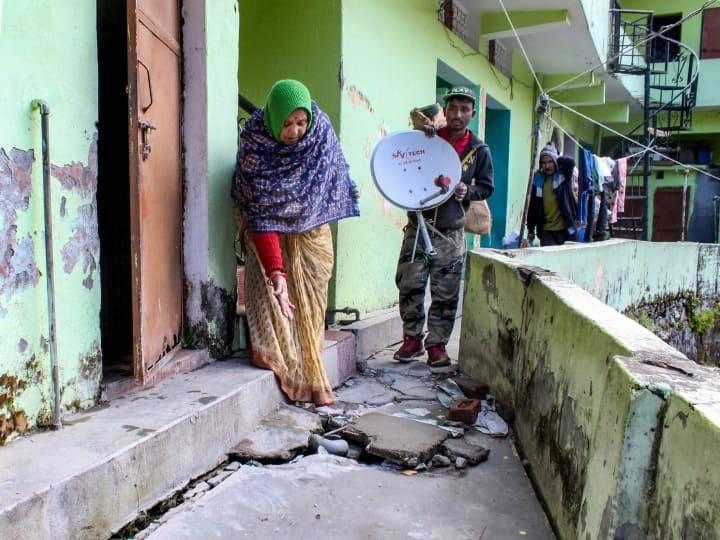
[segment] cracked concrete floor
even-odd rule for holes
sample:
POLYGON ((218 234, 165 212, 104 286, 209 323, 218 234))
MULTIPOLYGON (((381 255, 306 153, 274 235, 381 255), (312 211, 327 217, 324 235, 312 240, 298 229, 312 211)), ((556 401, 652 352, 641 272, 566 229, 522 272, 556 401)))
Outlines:
MULTIPOLYGON (((472 435, 491 451, 487 461, 461 470, 450 467, 423 472, 409 471, 387 466, 362 464, 352 459, 324 454, 301 456, 289 463, 279 465, 245 466, 222 472, 223 478, 214 488, 186 501, 136 538, 167 539, 223 538, 282 539, 393 539, 462 540, 526 538, 551 540, 554 536, 510 438, 495 438, 476 432, 472 435)), ((386 349, 368 359, 368 369, 336 390, 335 412, 380 412, 428 422, 444 419, 447 410, 437 399, 436 383, 448 374, 432 374, 423 363, 398 364, 392 360, 393 349, 386 349)))

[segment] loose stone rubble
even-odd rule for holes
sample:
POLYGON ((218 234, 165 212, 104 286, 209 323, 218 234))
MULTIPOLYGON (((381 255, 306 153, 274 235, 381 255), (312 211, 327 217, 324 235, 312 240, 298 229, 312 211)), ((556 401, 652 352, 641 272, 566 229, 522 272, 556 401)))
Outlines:
POLYGON ((145 538, 173 515, 216 487, 240 468, 295 462, 311 454, 335 454, 368 466, 376 466, 408 474, 416 474, 458 471, 480 464, 488 459, 487 435, 467 423, 448 420, 449 407, 458 400, 468 397, 464 392, 477 399, 482 399, 486 409, 494 403, 486 385, 459 374, 454 368, 433 374, 422 362, 400 364, 393 361, 389 353, 368 361, 367 367, 336 390, 336 402, 333 406, 317 407, 308 404, 284 405, 263 420, 252 434, 236 444, 229 453, 227 462, 187 486, 178 505, 148 524, 133 537, 139 540, 145 538))

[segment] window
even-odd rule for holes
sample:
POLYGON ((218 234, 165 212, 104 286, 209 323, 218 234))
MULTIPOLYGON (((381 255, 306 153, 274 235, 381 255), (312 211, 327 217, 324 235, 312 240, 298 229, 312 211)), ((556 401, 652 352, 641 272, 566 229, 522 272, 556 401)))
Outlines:
POLYGON ((456 0, 438 0, 438 20, 470 46, 476 49, 476 45, 473 44, 473 30, 471 27, 471 22, 466 9, 456 0))
MULTIPOLYGON (((675 43, 663 39, 659 37, 652 40, 651 57, 651 62, 671 62, 676 60, 679 54, 679 46, 675 43)), ((652 21, 652 32, 660 32, 665 27, 678 22, 681 18, 681 14, 654 16, 652 21)), ((678 25, 663 33, 662 36, 678 41, 681 41, 681 25, 678 25)))

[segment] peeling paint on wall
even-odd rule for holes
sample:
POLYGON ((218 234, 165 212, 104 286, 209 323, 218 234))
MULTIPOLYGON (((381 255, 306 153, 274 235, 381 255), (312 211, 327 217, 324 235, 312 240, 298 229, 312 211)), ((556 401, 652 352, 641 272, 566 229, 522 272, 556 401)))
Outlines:
POLYGON ((17 377, 6 374, 0 375, 0 408, 6 408, 7 413, 0 413, 0 445, 4 446, 7 442, 9 438, 14 432, 23 433, 28 429, 27 415, 24 411, 16 409, 15 404, 16 397, 26 389, 28 385, 27 381, 22 380, 17 377))
POLYGON ((374 113, 374 109, 368 98, 354 85, 353 85, 348 88, 348 93, 350 100, 354 107, 361 105, 363 106, 372 114, 374 113))
POLYGON ((25 390, 44 386, 42 381, 47 379, 47 372, 38 361, 35 353, 30 354, 28 341, 20 338, 19 347, 26 356, 26 361, 15 374, 5 373, 0 376, 0 446, 4 445, 17 436, 26 432, 31 428, 31 422, 38 425, 47 425, 53 416, 42 409, 38 412, 36 420, 32 418, 33 414, 25 410, 20 404, 20 398, 25 390))
MULTIPOLYGON (((80 205, 77 210, 77 215, 71 223, 73 234, 65 243, 61 250, 64 273, 71 274, 77 264, 82 264, 82 271, 85 276, 82 283, 88 289, 92 289, 94 283, 93 274, 97 269, 97 258, 100 246, 98 228, 96 195, 97 187, 97 132, 93 136, 88 154, 88 166, 78 162, 73 162, 63 166, 51 165, 51 173, 60 183, 63 188, 77 195, 82 199, 90 199, 89 203, 80 205)), ((66 217, 66 198, 62 197, 60 213, 62 217, 66 217)))
POLYGON ((86 351, 80 354, 79 365, 76 379, 68 382, 62 390, 63 396, 74 394, 80 398, 71 399, 68 406, 69 410, 78 410, 93 405, 101 399, 101 391, 100 384, 102 377, 102 354, 99 341, 95 340, 86 351))
POLYGON ((7 311, 2 304, 2 300, 10 300, 15 293, 24 288, 33 287, 38 283, 40 274, 35 261, 34 249, 31 234, 18 239, 18 212, 27 211, 32 190, 31 173, 35 153, 31 150, 24 151, 13 147, 9 154, 0 147, 0 191, 3 195, 0 201, 0 318, 6 315, 7 311))

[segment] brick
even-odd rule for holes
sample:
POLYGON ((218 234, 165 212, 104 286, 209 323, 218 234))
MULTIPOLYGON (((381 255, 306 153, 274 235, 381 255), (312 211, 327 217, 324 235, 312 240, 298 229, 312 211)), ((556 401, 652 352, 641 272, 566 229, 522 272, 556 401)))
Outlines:
POLYGON ((475 380, 468 377, 464 377, 460 376, 453 379, 463 392, 466 397, 482 400, 486 398, 486 396, 489 392, 489 388, 487 384, 475 380))
POLYGON ((471 398, 462 398, 454 401, 449 410, 448 419, 462 422, 468 425, 473 425, 481 408, 481 403, 479 399, 471 398))

